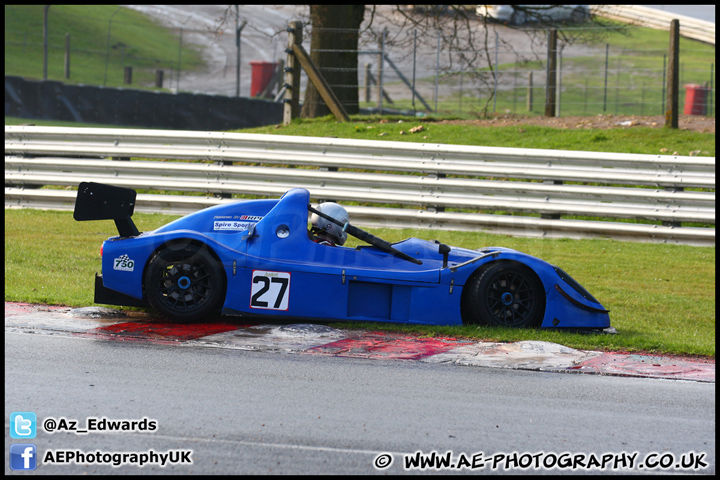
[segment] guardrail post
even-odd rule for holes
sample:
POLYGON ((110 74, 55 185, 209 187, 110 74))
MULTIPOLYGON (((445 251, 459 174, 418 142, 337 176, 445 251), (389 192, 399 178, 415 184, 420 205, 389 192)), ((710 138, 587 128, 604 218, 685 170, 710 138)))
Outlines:
MULTIPOLYGON (((425 207, 427 211, 432 212, 445 212, 446 210, 444 206, 426 204, 425 207)), ((429 173, 426 177, 437 179, 447 178, 447 174, 443 173, 429 173)))
MULTIPOLYGON (((317 168, 319 171, 328 172, 335 172, 339 171, 339 168, 334 166, 321 166, 317 168)), ((337 199, 318 197, 317 201, 318 203, 333 202, 337 203, 337 199)))
POLYGON ((288 42, 286 51, 287 55, 285 70, 285 81, 284 85, 285 91, 284 102, 283 125, 289 125, 293 118, 298 118, 300 111, 299 101, 300 89, 300 79, 301 67, 293 51, 293 46, 302 44, 302 22, 297 21, 289 22, 288 33, 288 42))
MULTIPOLYGON (((670 221, 663 221, 662 224, 663 226, 667 226, 675 228, 677 227, 681 227, 682 226, 682 222, 670 221)), ((676 186, 672 186, 674 187, 668 187, 664 188, 664 191, 673 192, 681 192, 685 190, 684 187, 676 186)))
MULTIPOLYGON (((559 219, 561 218, 561 214, 553 214, 543 213, 539 216, 543 219, 559 219)), ((543 184, 558 185, 562 185, 564 182, 561 180, 545 180, 544 179, 543 184)))

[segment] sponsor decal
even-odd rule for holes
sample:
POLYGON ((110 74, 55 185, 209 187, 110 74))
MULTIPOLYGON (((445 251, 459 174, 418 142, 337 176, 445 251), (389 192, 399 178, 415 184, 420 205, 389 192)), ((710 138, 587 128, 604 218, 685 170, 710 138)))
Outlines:
POLYGON ((218 220, 219 217, 215 217, 213 224, 213 231, 242 231, 250 229, 257 222, 263 218, 262 216, 240 215, 227 220, 218 220))
POLYGON ((126 271, 130 272, 134 271, 134 266, 135 262, 126 254, 125 254, 113 260, 113 269, 115 270, 126 271))

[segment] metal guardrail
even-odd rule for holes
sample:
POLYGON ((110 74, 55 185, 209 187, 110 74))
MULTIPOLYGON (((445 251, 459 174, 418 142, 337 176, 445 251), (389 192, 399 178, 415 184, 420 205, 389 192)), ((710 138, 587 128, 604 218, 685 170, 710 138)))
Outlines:
POLYGON ((670 22, 674 19, 678 19, 680 23, 680 35, 689 38, 715 45, 715 23, 690 17, 638 5, 592 5, 592 11, 596 15, 637 25, 660 29, 669 30, 670 22))
POLYGON ((76 186, 82 181, 97 181, 139 189, 206 193, 214 196, 138 195, 136 210, 185 213, 226 201, 231 194, 278 196, 294 186, 308 188, 315 199, 422 207, 426 210, 403 208, 348 207, 354 223, 378 226, 482 230, 519 235, 567 236, 578 238, 598 236, 638 240, 714 245, 714 228, 680 227, 683 222, 715 224, 715 187, 714 158, 535 150, 227 133, 6 126, 5 151, 6 207, 72 208, 75 192, 27 188, 34 185, 76 186), (621 219, 662 221, 663 225, 560 219, 565 215, 621 219), (130 158, 186 160, 182 161, 118 160, 130 158), (599 185, 557 184, 565 181, 594 183, 599 185), (509 212, 513 215, 492 215, 476 211, 509 212), (688 191, 684 188, 699 188, 705 191, 688 191), (471 210, 471 214, 448 209, 471 210))

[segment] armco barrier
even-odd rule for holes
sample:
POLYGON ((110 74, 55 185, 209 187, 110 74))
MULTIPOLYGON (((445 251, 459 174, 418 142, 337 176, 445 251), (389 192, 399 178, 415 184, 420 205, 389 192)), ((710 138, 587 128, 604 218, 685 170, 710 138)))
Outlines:
POLYGON ((592 5, 591 10, 596 15, 636 25, 658 29, 669 30, 670 22, 674 19, 678 19, 680 23, 680 35, 692 39, 715 45, 715 22, 707 21, 639 5, 592 5))
POLYGON ((276 197, 293 187, 309 188, 312 198, 381 205, 399 205, 404 208, 348 207, 354 222, 360 225, 492 231, 505 234, 579 238, 600 237, 714 246, 715 228, 690 226, 686 223, 715 225, 715 158, 601 153, 428 144, 230 133, 5 126, 5 207, 72 208, 75 192, 27 188, 40 185, 76 186, 83 181, 96 181, 138 189, 192 192, 196 195, 139 195, 136 210, 182 213, 229 201, 232 194, 276 197), (598 217, 597 221, 562 218, 571 216, 598 217), (639 220, 651 220, 661 224, 646 224, 639 220))

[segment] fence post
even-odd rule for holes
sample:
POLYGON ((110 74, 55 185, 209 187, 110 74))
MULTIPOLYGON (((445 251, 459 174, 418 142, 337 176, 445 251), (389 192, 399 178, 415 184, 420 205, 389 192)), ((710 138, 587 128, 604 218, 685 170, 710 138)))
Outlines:
POLYGON ((495 35, 495 61, 493 67, 493 77, 494 81, 493 94, 493 113, 496 113, 497 97, 498 75, 498 60, 499 38, 499 34, 496 30, 495 35))
POLYGON ((163 88, 163 82, 164 72, 165 71, 157 69, 159 70, 156 70, 156 75, 155 86, 159 88, 163 88))
POLYGON ((65 48, 64 71, 64 79, 70 79, 70 34, 66 32, 65 41, 65 48))
POLYGON ((714 88, 713 90, 714 80, 714 72, 715 64, 713 63, 710 68, 710 80, 708 86, 708 110, 707 115, 711 117, 714 113, 713 106, 714 106, 713 99, 713 94, 714 88))
POLYGON ((47 80, 47 74, 48 52, 48 11, 51 5, 44 5, 43 26, 43 80, 47 80))
POLYGON ((117 12, 118 12, 121 7, 119 5, 118 7, 109 18, 108 23, 108 31, 106 49, 106 59, 104 77, 103 86, 106 86, 107 80, 107 75, 109 60, 109 53, 110 47, 111 33, 112 19, 117 12))
MULTIPOLYGON (((417 41, 417 29, 414 30, 413 51, 413 67, 412 90, 412 99, 411 103, 413 111, 415 111, 415 99, 416 93, 415 89, 416 85, 416 63, 417 41)), ((712 80, 711 82, 712 86, 712 80)))
POLYGON ((609 44, 606 44, 605 64, 604 79, 603 108, 603 112, 605 112, 607 107, 607 99, 608 79, 609 57, 609 44))
POLYGON ((556 108, 556 82, 557 77, 556 73, 557 65, 557 29, 549 29, 548 36, 547 69, 545 115, 547 117, 554 117, 556 108))
POLYGON ((667 94, 665 116, 665 126, 678 129, 678 108, 679 86, 679 19, 672 19, 670 27, 669 57, 667 75, 667 94))
POLYGON ((239 5, 236 5, 236 41, 237 53, 236 76, 236 97, 240 97, 240 82, 241 60, 241 33, 247 22, 245 19, 242 24, 243 25, 238 25, 239 21, 239 5))
POLYGON ((377 83, 378 105, 379 114, 382 115, 383 101, 382 103, 383 95, 383 68, 385 52, 384 52, 387 29, 382 31, 382 36, 380 40, 380 52, 378 60, 378 70, 377 83))
POLYGON ((562 52, 558 52, 557 67, 557 73, 556 78, 557 76, 556 99, 556 116, 561 118, 561 106, 562 84, 562 52))
POLYGON ((299 117, 299 105, 300 83, 301 68, 293 52, 293 45, 302 43, 302 23, 298 21, 289 22, 288 32, 287 57, 285 71, 284 89, 285 87, 283 122, 284 125, 289 125, 292 119, 299 117))
POLYGON ((527 109, 530 113, 531 112, 533 108, 533 73, 531 70, 529 73, 528 79, 527 102, 527 109))
POLYGON ((177 74, 176 91, 180 92, 179 91, 179 86, 181 70, 181 58, 182 44, 183 30, 181 27, 180 32, 179 38, 178 57, 178 65, 177 74))
POLYGON ((661 99, 661 114, 664 114, 665 110, 666 90, 666 85, 667 75, 666 71, 667 59, 667 54, 663 54, 663 59, 662 84, 661 99))
POLYGON ((439 75, 440 65, 439 61, 440 57, 440 30, 438 30, 437 39, 436 62, 435 90, 435 112, 437 115, 438 107, 438 102, 439 80, 439 75))
POLYGON ((126 66, 124 69, 124 83, 128 85, 132 84, 132 66, 126 66))
POLYGON ((370 90, 372 82, 371 81, 371 64, 366 62, 365 67, 365 103, 369 103, 371 99, 371 94, 370 90))

